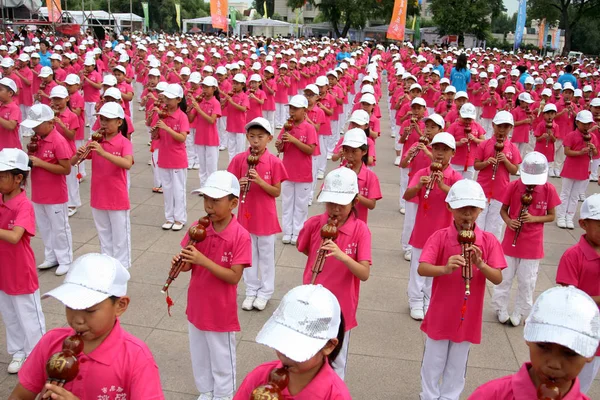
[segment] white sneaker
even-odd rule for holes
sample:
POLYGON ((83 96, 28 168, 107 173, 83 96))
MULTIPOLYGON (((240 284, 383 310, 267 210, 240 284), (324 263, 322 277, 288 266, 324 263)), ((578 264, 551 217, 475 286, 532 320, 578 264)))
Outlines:
POLYGON ((266 300, 258 297, 254 300, 253 305, 253 307, 260 311, 263 311, 266 307, 268 300, 266 300))
POLYGON ((584 193, 580 193, 578 198, 579 202, 582 202, 586 200, 586 195, 584 193))
POLYGON ((574 225, 574 223, 572 219, 567 219, 566 222, 566 228, 571 230, 575 228, 574 225))
POLYGON ((332 155, 327 155, 327 160, 332 160, 332 155))
POLYGON ((510 318, 507 311, 505 310, 498 310, 497 313, 497 317, 498 321, 502 324, 505 324, 509 319, 510 318))
POLYGON ((171 230, 175 231, 179 231, 183 229, 184 225, 185 224, 179 223, 174 223, 171 228, 171 230))
POLYGON ((549 175, 549 177, 554 178, 556 177, 556 175, 553 169, 549 169, 548 173, 549 175))
POLYGON ((394 164, 395 166, 399 166, 401 160, 401 156, 397 156, 395 159, 394 164))
POLYGON ((514 314, 510 316, 510 321, 512 325, 516 327, 520 325, 521 323, 521 315, 519 314, 514 314))
POLYGON ((163 224, 162 227, 163 230, 168 230, 172 229, 172 228, 174 224, 174 223, 171 222, 167 222, 163 224))
POLYGON ((255 296, 247 296, 244 300, 242 304, 242 309, 247 311, 251 311, 253 308, 253 304, 256 298, 255 296))
POLYGON ((58 266, 59 265, 58 262, 56 262, 44 261, 43 263, 37 266, 38 269, 43 270, 50 269, 58 266))
POLYGON ((151 166, 152 164, 152 159, 150 159, 147 164, 151 166))
POLYGON ((410 250, 406 250, 404 253, 404 259, 407 261, 411 261, 412 255, 412 251, 410 250))
POLYGON ((225 396, 221 397, 212 397, 212 400, 232 400, 233 398, 233 396, 225 396))
POLYGON ((76 208, 68 208, 68 217, 71 217, 77 213, 78 209, 76 208))
POLYGON ((61 264, 63 265, 59 265, 55 272, 56 277, 57 276, 61 276, 64 275, 69 271, 71 264, 61 264))
POLYGON ((322 172, 318 172, 317 177, 318 180, 323 180, 324 178, 324 173, 322 172))
POLYGON ((567 227, 566 222, 566 218, 564 217, 558 217, 556 221, 556 224, 559 228, 564 229, 567 227))
POLYGON ((400 208, 399 210, 400 214, 405 215, 405 210, 406 212, 405 208, 400 208))
POLYGON ((298 237, 296 236, 292 236, 291 239, 290 243, 295 246, 296 246, 298 237))
POLYGON ((309 207, 312 206, 312 202, 313 202, 312 198, 310 199, 309 200, 308 205, 309 207))
POLYGON ((223 151, 227 148, 225 146, 219 146, 219 151, 223 151))
POLYGON ((213 394, 212 392, 209 392, 205 393, 201 393, 197 400, 213 400, 213 394))
POLYGON ((15 374, 19 372, 19 371, 26 359, 26 357, 13 357, 9 365, 8 364, 7 372, 10 374, 15 374))
POLYGON ((192 169, 195 170, 199 170, 199 163, 193 163, 192 169))
POLYGON ((282 239, 282 243, 285 244, 290 244, 291 242, 291 236, 289 235, 284 235, 282 239))
POLYGON ((422 308, 412 308, 410 312, 410 316, 415 320, 420 321, 424 319, 424 312, 422 308))
POLYGON ((145 109, 145 107, 141 106, 138 108, 138 111, 144 111, 145 109))

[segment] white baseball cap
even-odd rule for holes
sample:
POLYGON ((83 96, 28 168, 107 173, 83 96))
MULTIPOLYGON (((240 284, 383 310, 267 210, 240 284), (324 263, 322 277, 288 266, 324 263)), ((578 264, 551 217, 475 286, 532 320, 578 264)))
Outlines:
POLYGON ((56 85, 58 86, 53 87, 50 93, 50 98, 63 98, 63 99, 69 96, 68 90, 65 87, 61 85, 56 85))
POLYGON ((191 71, 189 67, 185 66, 183 67, 182 67, 180 71, 180 75, 188 75, 188 77, 191 73, 191 71))
POLYGON ((412 91, 413 89, 417 89, 421 91, 422 91, 422 86, 420 84, 416 83, 415 83, 410 86, 409 91, 412 91))
MULTIPOLYGON (((326 345, 329 340, 337 337, 341 320, 341 314, 339 302, 332 293, 321 285, 301 285, 290 290, 282 299, 278 307, 259 332, 256 338, 257 343, 265 345, 274 349, 293 361, 302 362, 309 360, 326 345)), ((342 168, 352 173, 348 168, 342 168)))
POLYGON ((239 182, 236 176, 229 172, 224 170, 212 172, 207 179, 204 184, 199 190, 199 192, 209 197, 216 199, 222 198, 231 194, 239 198, 240 190, 239 182))
POLYGON ((29 162, 29 157, 25 152, 20 149, 14 148, 5 148, 0 151, 0 171, 8 171, 16 169, 23 171, 30 171, 29 162))
POLYGON ((212 76, 206 76, 202 81, 202 85, 214 87, 218 87, 218 81, 212 76))
POLYGON ((590 123, 594 121, 593 116, 591 112, 587 110, 583 110, 578 113, 576 117, 576 121, 583 123, 590 123))
POLYGON ((530 104, 534 103, 534 101, 529 93, 525 92, 519 94, 518 99, 520 101, 522 101, 528 104, 530 104))
POLYGON ((148 76, 153 76, 160 77, 161 75, 161 73, 159 69, 157 68, 151 68, 148 73, 148 76))
POLYGON ((233 81, 240 83, 246 84, 246 76, 240 73, 239 73, 234 76, 233 81))
POLYGON ((69 74, 65 79, 65 83, 69 85, 73 85, 80 84, 80 79, 78 75, 74 74, 69 74))
POLYGON ((214 71, 214 69, 210 66, 204 66, 203 68, 203 72, 208 72, 213 73, 214 71))
POLYGON ((53 71, 51 67, 42 67, 39 74, 37 75, 42 78, 44 78, 53 75, 53 71))
POLYGON ((165 90, 163 91, 163 95, 168 98, 171 99, 179 98, 183 98, 184 94, 183 89, 180 84, 169 84, 165 90))
POLYGON ((62 285, 44 294, 41 298, 53 297, 68 307, 75 310, 83 310, 91 307, 113 296, 121 297, 127 294, 127 285, 130 275, 126 268, 116 259, 107 255, 95 253, 90 253, 80 257, 73 262, 62 285))
POLYGON ((288 104, 288 106, 292 106, 298 108, 307 108, 308 106, 308 100, 302 95, 297 95, 293 96, 288 104))
POLYGON ((115 76, 113 75, 106 75, 103 77, 103 81, 102 84, 108 86, 116 86, 117 84, 117 80, 115 76))
POLYGON ((466 118, 475 119, 476 117, 476 111, 475 106, 471 103, 465 103, 460 109, 460 117, 462 118, 466 118))
POLYGON ((119 104, 115 102, 109 102, 104 104, 101 108, 95 115, 100 115, 110 119, 118 118, 123 119, 125 118, 123 107, 119 104))
POLYGON ((541 153, 535 151, 530 153, 529 153, 524 157, 520 167, 520 178, 524 185, 542 185, 547 182, 549 165, 546 157, 541 153))
POLYGON ((563 91, 568 90, 574 91, 575 90, 573 86, 570 82, 566 82, 562 88, 563 91))
POLYGON ((375 92, 373 86, 369 84, 368 84, 361 86, 361 93, 363 94, 367 93, 374 94, 375 92))
POLYGON ((7 87, 11 90, 12 90, 14 94, 16 94, 18 89, 15 82, 12 79, 5 77, 1 79, 0 80, 0 85, 6 86, 7 87))
POLYGON ((87 66, 91 66, 96 64, 96 60, 92 57, 86 57, 84 61, 84 65, 87 66))
POLYGON ((546 88, 542 90, 541 95, 542 96, 548 96, 548 97, 552 96, 552 91, 550 90, 552 89, 546 88))
POLYGON ((489 83, 488 84, 489 87, 497 88, 498 84, 498 81, 495 79, 490 79, 489 83))
POLYGON ((48 105, 42 104, 34 104, 29 110, 27 115, 27 119, 21 122, 21 126, 32 129, 35 128, 45 122, 51 121, 55 118, 54 112, 48 105))
POLYGON ((354 148, 358 148, 364 145, 367 145, 367 138, 364 130, 357 128, 352 128, 345 133, 343 139, 342 146, 348 146, 354 148))
MULTIPOLYGON (((109 97, 119 100, 123 99, 122 98, 122 94, 119 89, 118 89, 115 87, 110 87, 103 93, 103 97, 109 97)), ((158 90, 158 86, 157 84, 157 88, 158 90)))
POLYGON ((440 132, 436 134, 431 142, 431 146, 432 145, 439 143, 443 144, 454 150, 456 149, 456 143, 455 139, 453 135, 447 132, 440 132))
POLYGON ((360 101, 361 103, 365 102, 372 105, 376 104, 376 100, 373 94, 369 93, 366 93, 361 96, 360 101))
POLYGON ((511 86, 509 86, 505 88, 504 93, 511 93, 515 94, 516 92, 516 91, 515 87, 511 86))
POLYGON ((348 122, 352 122, 358 125, 365 125, 369 124, 370 120, 370 118, 369 114, 365 111, 361 109, 360 109, 353 111, 348 121, 348 122))
MULTIPOLYGON (((319 88, 314 84, 310 84, 305 87, 304 91, 310 91, 317 95, 319 94, 319 88)), ((260 79, 260 76, 259 77, 260 79)))
POLYGON ((445 122, 442 116, 434 113, 428 116, 423 119, 423 122, 430 120, 443 129, 445 126, 445 122))
POLYGON ((466 92, 462 91, 458 91, 457 93, 456 91, 455 99, 464 98, 468 99, 468 94, 466 92))
POLYGON ((596 97, 592 99, 590 103, 590 106, 595 107, 600 107, 600 98, 596 97))
POLYGON ((216 74, 223 75, 227 75, 227 69, 223 66, 218 66, 216 70, 216 74))
POLYGON ((358 193, 358 189, 357 174, 348 168, 338 168, 328 173, 325 179, 322 191, 319 195, 317 200, 322 203, 333 203, 341 205, 347 205, 351 203, 358 193))
POLYGON ((529 342, 555 343, 568 348, 584 357, 593 357, 597 350, 600 342, 600 314, 598 308, 593 299, 584 292, 573 286, 558 286, 549 289, 542 293, 535 302, 531 312, 525 323, 524 334, 524 339, 529 342))
POLYGON ((115 71, 115 70, 119 71, 124 74, 126 74, 126 70, 125 67, 121 66, 122 65, 118 65, 116 66, 111 70, 115 71))
POLYGON ((476 181, 468 179, 464 179, 456 182, 450 189, 445 200, 452 209, 456 209, 468 206, 476 207, 481 209, 485 209, 487 200, 481 185, 476 181))
POLYGON ((595 193, 590 196, 584 201, 580 211, 580 219, 600 220, 600 193, 595 193))
POLYGON ((544 113, 552 111, 557 112, 557 108, 555 104, 551 103, 547 104, 546 104, 543 109, 543 113, 544 113))
POLYGON ((271 136, 272 134, 272 128, 268 120, 262 117, 256 117, 251 121, 246 124, 245 127, 246 132, 251 128, 257 126, 261 127, 267 131, 271 136))
POLYGON ((444 92, 445 93, 457 93, 456 88, 454 86, 450 85, 448 86, 447 86, 444 92))
POLYGON ((27 62, 30 61, 30 57, 29 55, 25 53, 21 53, 18 58, 19 60, 23 62, 27 62))
POLYGON ((266 66, 264 70, 266 72, 270 72, 268 73, 274 74, 275 72, 274 68, 271 66, 266 66))
POLYGON ((557 82, 558 83, 554 83, 553 86, 553 90, 560 90, 562 89, 562 85, 561 84, 557 82))
POLYGON ((497 112, 493 119, 493 124, 498 125, 507 123, 513 125, 514 127, 514 120, 513 116, 510 112, 506 111, 501 111, 497 112))

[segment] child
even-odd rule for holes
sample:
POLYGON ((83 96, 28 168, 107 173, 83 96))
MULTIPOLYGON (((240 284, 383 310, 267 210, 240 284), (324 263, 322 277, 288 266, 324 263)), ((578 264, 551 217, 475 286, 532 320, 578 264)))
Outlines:
POLYGON ((493 133, 492 120, 500 106, 501 102, 500 95, 496 91, 498 84, 497 79, 490 79, 487 90, 481 95, 482 108, 481 117, 481 125, 484 129, 486 133, 485 138, 490 139, 493 133))
POLYGON ((90 204, 100 243, 101 252, 117 259, 126 268, 131 267, 131 234, 129 213, 130 205, 127 183, 127 172, 133 165, 132 143, 127 139, 127 126, 123 108, 117 103, 112 102, 104 104, 97 114, 103 134, 103 139, 101 143, 91 141, 78 149, 77 154, 70 161, 74 166, 89 146, 91 150, 87 158, 91 159, 93 171, 91 186, 91 197, 90 204))
POLYGON ((441 164, 442 169, 438 171, 432 171, 430 166, 419 170, 411 178, 409 186, 404 195, 404 199, 408 202, 414 198, 418 199, 415 220, 409 242, 411 249, 411 260, 408 287, 407 291, 411 318, 422 321, 427 312, 431 295, 431 279, 427 279, 417 274, 421 253, 428 238, 439 229, 443 229, 451 224, 451 213, 443 207, 443 200, 453 184, 463 178, 460 174, 450 167, 450 161, 455 152, 455 140, 453 136, 445 131, 435 135, 431 143, 432 153, 432 160, 441 164))
POLYGON ((85 119, 87 122, 86 126, 92 126, 95 121, 94 113, 96 104, 100 101, 101 97, 102 81, 103 81, 102 76, 96 69, 96 59, 87 57, 84 61, 84 67, 80 75, 82 82, 82 88, 85 105, 85 119))
POLYGON ((227 112, 226 130, 227 134, 227 147, 229 155, 229 161, 230 163, 234 156, 244 151, 245 143, 245 132, 244 128, 246 121, 246 115, 249 105, 248 95, 245 93, 246 89, 246 77, 242 74, 236 74, 233 79, 232 94, 224 94, 225 105, 227 112))
POLYGON ((453 123, 449 127, 447 131, 454 136, 457 148, 456 153, 452 159, 451 167, 460 174, 465 179, 474 179, 475 170, 474 169, 474 156, 480 143, 485 142, 485 130, 475 121, 477 112, 475 106, 470 103, 465 103, 460 109, 459 114, 459 118, 453 123))
POLYGON ((293 120, 293 125, 290 131, 282 129, 275 144, 278 151, 284 153, 283 164, 288 174, 288 180, 282 183, 282 201, 283 243, 296 245, 298 235, 307 218, 312 180, 312 155, 318 144, 317 134, 314 127, 305 120, 308 103, 307 99, 300 94, 292 97, 288 105, 290 116, 293 120))
POLYGON ((276 129, 283 127, 289 115, 287 106, 289 99, 287 92, 289 87, 291 86, 291 79, 288 75, 288 68, 287 64, 283 63, 279 65, 278 73, 279 72, 275 81, 275 101, 276 105, 275 118, 276 129))
POLYGON ((249 106, 246 115, 246 121, 249 122, 253 120, 258 117, 263 117, 263 106, 265 102, 266 98, 265 93, 261 90, 259 86, 262 81, 262 77, 258 74, 252 74, 249 80, 249 85, 248 96, 249 106))
POLYGON ((30 169, 28 155, 17 148, 4 148, 0 153, 0 252, 2 259, 0 266, 0 309, 6 330, 7 351, 12 358, 8 366, 8 373, 14 374, 18 372, 27 357, 45 332, 45 319, 41 308, 38 277, 35 267, 35 256, 30 244, 31 237, 35 236, 35 218, 33 206, 27 197, 24 189, 30 169))
POLYGON ((35 104, 30 109, 27 119, 21 123, 26 127, 32 129, 39 138, 38 150, 29 157, 32 163, 31 178, 31 199, 34 205, 36 218, 45 248, 45 258, 43 263, 39 265, 38 269, 49 269, 57 266, 56 275, 63 275, 68 272, 73 256, 73 249, 70 225, 68 221, 67 208, 68 195, 66 177, 71 171, 70 160, 73 154, 73 150, 67 141, 55 128, 55 119, 54 112, 48 105, 35 104))
POLYGON ((357 204, 358 186, 356 174, 347 168, 340 168, 330 172, 325 179, 323 188, 318 198, 318 202, 325 203, 326 211, 309 219, 304 225, 298 238, 298 251, 308 256, 303 276, 303 284, 321 284, 331 290, 340 303, 342 314, 346 324, 343 344, 338 357, 332 365, 335 371, 343 381, 346 370, 350 330, 357 326, 356 315, 359 297, 360 282, 369 279, 371 264, 371 234, 366 224, 357 218, 353 207, 357 204), (329 240, 323 241, 320 234, 321 229, 330 220, 337 221, 338 236, 335 241, 329 240), (313 270, 319 250, 327 253, 321 273, 314 280, 313 270))
POLYGON ((526 152, 529 141, 530 132, 532 128, 533 118, 533 114, 530 107, 534 102, 529 93, 523 92, 518 97, 516 101, 515 108, 511 111, 514 121, 514 127, 511 139, 511 142, 516 145, 520 153, 522 159, 526 153, 526 152))
POLYGON ((488 200, 488 206, 480 213, 477 222, 478 227, 484 231, 493 233, 499 241, 502 228, 502 221, 500 213, 502 197, 510 181, 510 175, 517 173, 521 158, 518 149, 508 138, 515 123, 512 114, 507 111, 499 111, 495 116, 492 122, 494 132, 494 136, 479 145, 475 155, 474 169, 478 172, 477 181, 483 188, 488 200), (502 152, 496 152, 494 146, 500 141, 504 144, 502 152))
MULTIPOLYGON (((553 166, 554 157, 555 153, 554 148, 554 144, 556 141, 556 135, 559 131, 559 127, 554 121, 557 111, 556 105, 551 103, 544 105, 542 111, 542 121, 539 122, 534 131, 534 135, 536 139, 534 151, 538 152, 544 155, 549 163, 553 166)), ((553 177, 553 168, 549 168, 549 176, 553 177)))
POLYGON ((544 235, 544 224, 553 221, 555 217, 555 208, 560 202, 555 187, 547 182, 548 176, 548 163, 543 153, 533 152, 526 155, 521 166, 520 180, 513 180, 504 191, 500 214, 507 226, 502 243, 502 247, 506 258, 507 268, 502 271, 502 283, 495 287, 492 299, 492 303, 496 311, 499 322, 503 324, 509 320, 513 326, 520 326, 522 316, 527 317, 531 309, 540 260, 544 257, 543 239, 544 235), (510 317, 507 310, 513 280, 516 274, 518 281, 518 292, 514 310, 510 317), (527 193, 531 193, 531 202, 525 212, 523 212, 522 197, 527 193))
POLYGON ((252 243, 252 264, 250 268, 244 269, 244 282, 246 286, 246 296, 242 305, 243 310, 249 311, 255 308, 260 311, 264 310, 274 291, 275 283, 275 235, 281 231, 277 216, 277 212, 275 200, 281 193, 281 183, 287 179, 287 173, 280 159, 268 151, 267 146, 272 140, 272 127, 265 118, 259 117, 246 124, 247 137, 251 149, 235 156, 227 169, 240 180, 240 185, 244 194, 238 211, 239 223, 250 232, 252 243), (247 159, 252 151, 259 159, 258 164, 249 170, 247 159))
MULTIPOLYGON (((17 98, 22 117, 26 116, 29 109, 33 104, 33 72, 30 66, 30 56, 25 53, 20 53, 18 59, 18 67, 12 71, 21 81, 21 89, 18 93, 17 98)), ((22 136, 32 136, 32 130, 25 130, 21 129, 20 132, 22 136)))
POLYGON ((18 89, 14 81, 9 78, 2 78, 0 81, 0 150, 7 148, 14 148, 21 149, 21 143, 19 131, 19 127, 22 117, 21 111, 18 106, 14 101, 13 97, 17 94, 18 89))
POLYGON ((312 205, 312 201, 316 184, 319 179, 323 179, 324 175, 319 175, 319 163, 326 166, 326 154, 323 153, 326 151, 326 139, 328 136, 323 136, 322 131, 327 129, 327 125, 329 125, 329 134, 331 134, 331 129, 329 121, 326 117, 324 110, 316 105, 319 95, 319 88, 314 84, 310 84, 303 89, 303 94, 308 102, 308 106, 306 110, 306 122, 313 126, 318 135, 318 143, 312 155, 312 180, 311 191, 309 197, 309 206, 312 205))
POLYGON ((246 376, 235 396, 234 400, 248 400, 255 388, 268 383, 270 374, 273 369, 287 367, 289 382, 282 392, 284 398, 293 398, 297 400, 312 400, 316 399, 339 400, 352 399, 343 381, 334 372, 331 366, 339 355, 344 339, 344 324, 339 302, 329 290, 320 285, 303 285, 294 288, 285 295, 277 309, 263 327, 256 337, 256 341, 275 350, 279 360, 265 363, 257 367, 246 376), (309 327, 322 326, 322 331, 316 332, 309 327))
MULTIPOLYGON (((85 103, 80 91, 80 79, 78 75, 72 74, 68 74, 65 80, 65 86, 68 92, 69 98, 67 105, 70 110, 78 117, 79 124, 74 137, 76 148, 83 146, 85 138, 85 103)), ((80 176, 83 178, 87 177, 83 161, 75 171, 76 177, 80 176)))
POLYGON ((237 285, 243 274, 243 269, 251 265, 252 259, 252 246, 249 233, 242 227, 232 212, 237 206, 240 193, 239 182, 234 175, 226 171, 217 171, 209 176, 201 191, 204 196, 204 208, 211 222, 205 240, 194 245, 188 245, 188 234, 181 240, 181 254, 173 257, 173 264, 180 259, 185 262, 182 271, 192 271, 188 292, 187 311, 190 349, 194 379, 201 398, 220 400, 231 399, 236 387, 236 343, 235 332, 241 331, 238 319, 236 297, 237 285))
POLYGON ((574 229, 573 219, 577 210, 577 206, 580 194, 583 193, 587 186, 590 173, 590 168, 593 157, 598 155, 598 147, 600 144, 596 135, 592 134, 588 143, 583 140, 585 134, 589 135, 588 131, 594 124, 592 113, 586 109, 578 113, 576 117, 576 125, 577 129, 567 134, 564 139, 563 145, 566 158, 560 175, 562 179, 562 187, 560 197, 561 203, 557 210, 557 226, 560 228, 574 229))
POLYGON ((276 110, 275 95, 277 86, 274 77, 274 70, 272 66, 266 66, 263 71, 264 77, 262 78, 261 87, 265 94, 265 98, 263 106, 263 112, 264 116, 269 122, 272 128, 276 127, 275 126, 275 114, 276 110))
POLYGON ((487 279, 496 285, 502 281, 502 270, 506 265, 500 244, 492 234, 480 230, 475 223, 477 217, 486 206, 486 197, 482 188, 477 182, 470 180, 461 180, 454 184, 446 196, 447 209, 451 212, 453 221, 450 226, 436 231, 427 241, 420 256, 418 270, 419 276, 434 277, 430 307, 420 328, 427 335, 421 371, 422 391, 420 395, 422 400, 445 399, 458 399, 464 387, 466 370, 470 345, 480 343, 481 339, 483 306, 487 279), (467 246, 469 260, 465 260, 461 246, 457 239, 459 231, 465 229, 473 230, 476 237, 475 243, 467 246), (466 265, 471 265, 470 296, 465 296, 465 282, 462 271, 466 265))
POLYGON ((126 294, 130 274, 117 260, 107 255, 91 253, 82 256, 77 259, 62 285, 47 293, 43 297, 52 297, 64 304, 68 327, 53 329, 42 337, 19 372, 19 381, 9 398, 16 400, 34 400, 38 394, 45 392, 42 398, 65 399, 127 398, 164 399, 158 368, 146 343, 122 329, 119 318, 126 312, 131 300, 126 294), (61 386, 47 382, 46 364, 52 355, 62 350, 64 339, 76 334, 83 340, 83 351, 77 357, 81 364, 78 378, 61 386))
POLYGON ((535 399, 539 398, 538 391, 543 383, 549 388, 556 387, 559 392, 557 398, 579 400, 590 400, 584 393, 581 374, 593 364, 592 360, 600 342, 600 316, 594 300, 576 287, 554 287, 542 293, 535 302, 532 313, 525 323, 524 338, 529 349, 531 361, 524 364, 516 374, 493 380, 481 386, 470 396, 468 400, 502 400, 535 399))

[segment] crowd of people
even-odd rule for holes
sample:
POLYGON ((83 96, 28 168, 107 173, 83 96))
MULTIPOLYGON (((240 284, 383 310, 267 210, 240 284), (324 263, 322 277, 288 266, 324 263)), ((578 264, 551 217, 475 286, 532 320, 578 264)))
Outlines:
POLYGON ((600 367, 600 280, 600 193, 586 198, 589 183, 598 181, 600 130, 600 76, 594 60, 575 61, 488 49, 414 48, 411 43, 372 46, 331 39, 295 39, 227 38, 199 35, 160 35, 153 38, 137 34, 110 41, 52 36, 0 44, 0 304, 11 360, 7 372, 20 375, 10 400, 43 399, 163 399, 158 368, 145 344, 121 328, 118 319, 128 308, 127 285, 131 263, 130 170, 134 164, 132 134, 148 138, 154 191, 164 198, 164 231, 179 231, 189 226, 173 259, 169 280, 191 271, 186 308, 193 376, 201 399, 350 399, 344 380, 351 332, 356 326, 361 282, 368 281, 372 262, 368 217, 382 197, 377 171, 377 149, 394 154, 399 171, 399 212, 405 216, 398 246, 409 265, 408 308, 426 336, 421 375, 421 400, 458 399, 463 391, 470 346, 481 342, 483 306, 487 280, 494 284, 492 302, 499 324, 524 325, 531 358, 516 375, 490 382, 473 392, 471 399, 584 399, 600 367), (260 365, 236 385, 236 332, 241 330, 237 311, 264 310, 275 289, 275 239, 280 239, 307 256, 302 282, 287 294, 255 340, 275 350, 279 360, 260 365), (561 229, 574 229, 576 222, 586 233, 561 256, 556 285, 533 301, 539 264, 544 255, 544 224, 554 222, 561 229), (70 219, 81 206, 79 187, 90 176, 90 204, 102 254, 88 254, 74 260, 70 219), (65 304, 68 327, 46 331, 36 268, 66 275, 64 283, 47 294, 65 304), (45 363, 65 346, 78 359, 79 371, 69 380, 52 377, 45 363), (190 222, 187 216, 187 173, 198 172, 198 186, 190 192, 202 196, 207 218, 190 222), (44 242, 44 258, 37 263, 29 240, 38 233, 44 242), (323 213, 307 218, 313 199, 325 205, 323 213), (508 312, 513 278, 518 280, 514 309, 508 312), (246 290, 241 307, 237 303, 237 284, 243 279, 246 290), (73 334, 83 347, 77 354, 67 343, 73 334), (142 115, 146 129, 135 131, 133 122, 142 115), (227 170, 218 170, 219 157, 228 157, 227 170), (381 119, 388 117, 391 130, 383 132, 381 119), (281 220, 275 204, 281 196, 281 220))

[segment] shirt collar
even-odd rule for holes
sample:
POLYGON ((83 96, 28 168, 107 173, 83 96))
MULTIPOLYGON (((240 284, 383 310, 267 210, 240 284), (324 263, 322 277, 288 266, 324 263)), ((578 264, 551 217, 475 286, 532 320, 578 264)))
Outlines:
POLYGON ((237 220, 235 214, 232 214, 232 218, 229 223, 225 228, 223 231, 217 233, 214 229, 212 223, 209 226, 207 230, 207 236, 214 236, 218 237, 223 240, 227 241, 230 239, 232 230, 234 229, 233 226, 237 224, 237 220))
MULTIPOLYGON (((512 375, 511 382, 511 386, 513 394, 515 400, 528 400, 537 398, 537 389, 534 384, 529 375, 529 370, 533 364, 529 362, 524 363, 516 374, 512 375)), ((580 386, 579 379, 576 378, 571 388, 567 394, 562 397, 563 400, 575 400, 584 398, 580 394, 580 386)))
POLYGON ((123 329, 120 325, 119 319, 117 319, 113 328, 110 333, 100 345, 90 353, 85 355, 95 361, 105 365, 109 365, 113 363, 117 356, 117 352, 119 352, 122 346, 123 329))
POLYGON ((351 213, 345 222, 342 226, 338 227, 338 232, 342 233, 348 236, 354 231, 354 229, 357 220, 355 215, 353 211, 351 213))
MULTIPOLYGON (((323 365, 317 374, 308 385, 303 388, 302 391, 294 396, 292 396, 287 388, 285 389, 284 394, 288 395, 291 397, 296 397, 300 396, 304 398, 323 398, 323 389, 331 386, 332 382, 335 378, 333 375, 335 373, 329 364, 326 358, 323 365)), ((280 361, 277 365, 277 368, 281 368, 283 365, 280 361)))
POLYGON ((21 191, 18 195, 11 199, 7 202, 4 202, 2 196, 0 196, 0 206, 2 206, 10 210, 15 210, 17 206, 17 205, 21 203, 24 197, 26 198, 26 194, 24 190, 22 188, 21 191))
POLYGON ((600 256, 596 251, 589 243, 586 239, 585 234, 580 237, 580 239, 579 244, 585 257, 588 261, 591 261, 600 259, 600 256))

